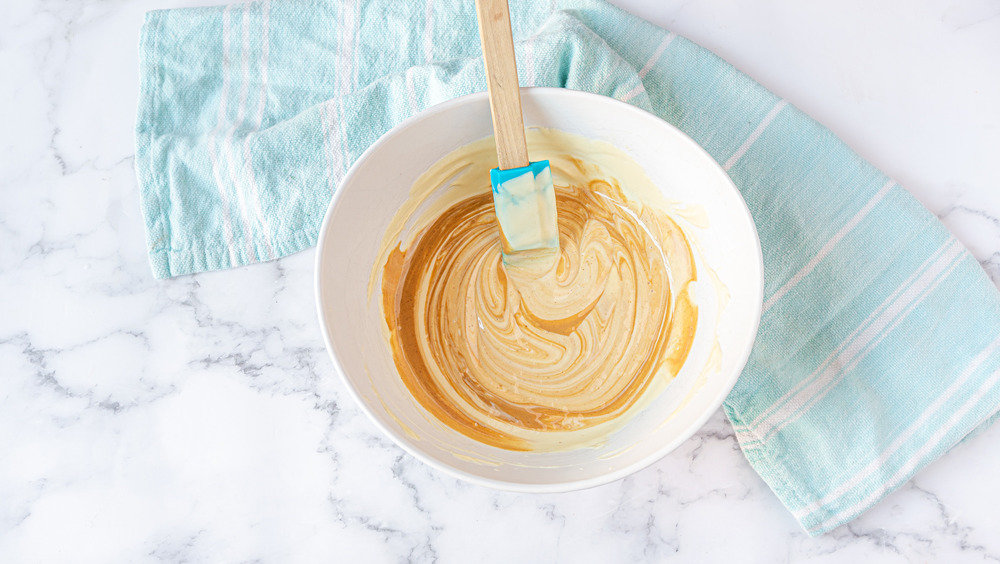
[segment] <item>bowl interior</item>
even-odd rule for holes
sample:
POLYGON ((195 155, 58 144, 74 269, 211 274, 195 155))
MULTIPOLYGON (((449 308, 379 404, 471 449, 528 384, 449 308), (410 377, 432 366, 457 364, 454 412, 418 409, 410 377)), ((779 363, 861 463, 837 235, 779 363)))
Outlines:
POLYGON ((407 451, 437 468, 473 482, 522 491, 559 491, 592 486, 620 478, 657 460, 692 435, 719 406, 742 370, 756 334, 761 305, 762 271, 758 238, 746 205, 726 174, 696 143, 666 122, 626 104, 605 97, 560 89, 532 88, 521 91, 526 125, 539 125, 611 143, 632 156, 669 199, 701 211, 697 225, 680 221, 697 246, 699 270, 715 276, 701 276, 696 299, 700 311, 695 341, 683 370, 659 397, 600 447, 550 453, 504 451, 481 444, 439 423, 414 400, 396 372, 389 347, 384 340, 377 291, 368 297, 369 281, 385 230, 399 207, 403 204, 415 179, 440 158, 461 146, 493 134, 486 93, 463 97, 429 109, 392 130, 359 159, 341 185, 323 223, 317 254, 317 298, 322 329, 331 355, 352 394, 377 425, 407 451))

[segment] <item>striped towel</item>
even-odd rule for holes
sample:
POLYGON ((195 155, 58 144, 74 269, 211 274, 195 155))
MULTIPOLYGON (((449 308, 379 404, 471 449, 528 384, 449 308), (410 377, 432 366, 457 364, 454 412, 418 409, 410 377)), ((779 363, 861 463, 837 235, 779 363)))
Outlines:
MULTIPOLYGON (((765 264, 765 304, 757 345, 725 408, 748 460, 807 531, 816 535, 851 520, 989 419, 1000 408, 1000 298, 978 264, 929 212, 825 129, 700 46, 596 0, 511 1, 522 84, 566 87, 613 96, 659 115, 694 138, 727 170, 747 201, 759 229, 765 264)), ((352 162, 384 132, 410 115, 446 99, 485 89, 473 2, 424 0, 287 0, 220 7, 151 12, 143 26, 140 49, 141 77, 136 160, 151 263, 157 278, 270 260, 313 246, 329 199, 352 162)))

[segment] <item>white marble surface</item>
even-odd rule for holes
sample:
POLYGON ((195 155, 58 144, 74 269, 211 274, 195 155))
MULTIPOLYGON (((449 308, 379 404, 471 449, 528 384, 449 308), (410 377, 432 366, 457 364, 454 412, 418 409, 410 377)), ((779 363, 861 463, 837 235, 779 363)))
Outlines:
MULTIPOLYGON (((556 495, 516 495, 467 485, 428 469, 389 442, 360 413, 336 378, 323 347, 312 303, 312 251, 265 265, 154 282, 148 269, 132 161, 137 78, 135 44, 145 9, 198 4, 197 0, 10 0, 0 3, 0 398, 0 562, 514 562, 760 561, 971 562, 1000 559, 1000 427, 994 427, 951 452, 855 522, 819 538, 808 538, 745 461, 721 412, 676 452, 626 480, 586 491, 556 495)), ((615 0, 618 4, 707 46, 827 125, 931 208, 975 254, 996 283, 1000 280, 1000 5, 994 0, 820 0, 799 3, 793 0, 615 0)))

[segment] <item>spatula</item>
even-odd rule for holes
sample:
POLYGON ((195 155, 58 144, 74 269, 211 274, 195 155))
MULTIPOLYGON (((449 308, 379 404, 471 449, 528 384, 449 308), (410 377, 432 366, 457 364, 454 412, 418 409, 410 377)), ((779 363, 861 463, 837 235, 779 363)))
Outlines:
POLYGON ((530 162, 527 150, 509 12, 507 0, 476 0, 476 3, 499 166, 490 173, 496 215, 500 227, 503 256, 508 262, 519 253, 540 250, 559 250, 555 195, 549 161, 530 162))

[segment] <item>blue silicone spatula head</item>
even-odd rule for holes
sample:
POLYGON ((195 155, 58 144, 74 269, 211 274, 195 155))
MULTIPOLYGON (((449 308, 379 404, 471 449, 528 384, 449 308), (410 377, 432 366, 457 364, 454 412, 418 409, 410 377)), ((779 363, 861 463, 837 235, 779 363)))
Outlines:
POLYGON ((548 160, 531 163, 525 167, 504 170, 499 168, 492 169, 490 173, 496 217, 500 228, 503 253, 507 256, 517 252, 544 249, 559 249, 559 240, 555 194, 548 160))
POLYGON ((476 0, 490 102, 497 148, 499 167, 491 171, 491 181, 496 214, 500 229, 504 258, 508 261, 518 253, 559 249, 555 195, 549 161, 529 162, 525 138, 507 0, 476 0))

